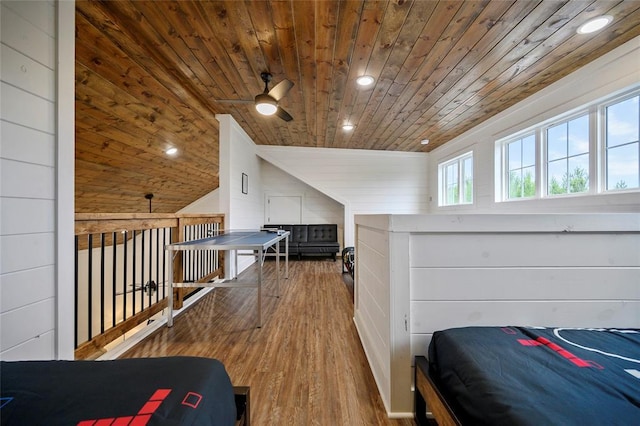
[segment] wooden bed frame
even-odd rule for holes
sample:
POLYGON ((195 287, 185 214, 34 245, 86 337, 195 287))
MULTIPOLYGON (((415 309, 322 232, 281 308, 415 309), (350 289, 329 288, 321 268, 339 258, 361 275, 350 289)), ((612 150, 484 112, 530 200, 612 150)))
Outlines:
POLYGON ((237 412, 236 421, 235 426, 250 426, 250 388, 246 386, 234 386, 234 391, 235 401, 237 412))
POLYGON ((434 424, 426 417, 427 407, 439 426, 461 426, 462 424, 455 414, 452 408, 440 391, 429 373, 429 367, 427 359, 423 356, 416 356, 415 361, 415 390, 414 394, 415 402, 415 421, 420 426, 425 426, 434 424))

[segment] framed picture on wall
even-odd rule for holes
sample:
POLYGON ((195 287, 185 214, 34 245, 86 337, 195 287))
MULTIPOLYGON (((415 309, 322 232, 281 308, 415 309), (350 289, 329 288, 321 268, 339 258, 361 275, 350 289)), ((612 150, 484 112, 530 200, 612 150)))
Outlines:
POLYGON ((242 173, 242 193, 244 194, 248 194, 248 175, 244 173, 242 173))

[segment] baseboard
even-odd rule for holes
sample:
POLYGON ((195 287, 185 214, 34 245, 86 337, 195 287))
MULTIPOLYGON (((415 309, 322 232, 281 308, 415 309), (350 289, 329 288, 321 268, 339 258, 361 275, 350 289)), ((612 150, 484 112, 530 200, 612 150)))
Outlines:
POLYGON ((397 419, 414 418, 414 413, 412 412, 387 412, 389 419, 397 419))

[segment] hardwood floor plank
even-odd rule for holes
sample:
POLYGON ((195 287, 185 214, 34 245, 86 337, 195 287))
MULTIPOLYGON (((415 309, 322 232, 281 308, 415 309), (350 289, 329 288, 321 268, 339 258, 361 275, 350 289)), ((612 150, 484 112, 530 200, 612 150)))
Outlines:
MULTIPOLYGON (((389 420, 387 416, 353 322, 352 286, 351 277, 346 274, 342 275, 340 262, 322 259, 290 261, 289 279, 281 280, 281 297, 275 297, 275 261, 265 261, 265 286, 263 290, 262 328, 256 328, 256 290, 221 287, 205 297, 191 309, 175 319, 173 329, 163 327, 125 354, 124 358, 184 355, 216 358, 223 362, 234 384, 251 386, 251 416, 253 425, 414 425, 413 419, 389 420)), ((258 277, 255 265, 242 273, 243 280, 258 277)))

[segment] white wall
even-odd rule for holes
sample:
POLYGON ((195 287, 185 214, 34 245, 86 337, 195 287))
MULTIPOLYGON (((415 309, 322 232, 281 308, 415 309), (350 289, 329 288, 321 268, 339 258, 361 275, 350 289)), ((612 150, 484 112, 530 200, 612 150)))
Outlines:
POLYGON ((496 203, 494 185, 495 141, 558 115, 562 114, 640 83, 640 37, 637 37, 541 91, 524 100, 431 152, 429 156, 429 191, 433 198, 430 211, 442 213, 532 212, 631 212, 640 210, 640 193, 613 193, 588 196, 557 197, 535 200, 513 201, 496 203), (474 153, 474 205, 438 207, 438 164, 470 150, 474 153))
POLYGON ((344 206, 335 200, 331 198, 292 176, 286 172, 266 161, 262 161, 262 180, 265 198, 265 203, 264 224, 268 223, 267 221, 268 205, 265 204, 269 196, 293 196, 300 197, 302 204, 300 223, 306 224, 325 223, 334 223, 338 225, 339 231, 342 235, 344 219, 344 206))
POLYGON ((357 230, 354 319, 361 341, 386 408, 392 417, 411 416, 413 398, 411 394, 412 364, 415 355, 425 355, 433 331, 454 327, 471 326, 526 325, 581 327, 640 327, 640 214, 490 214, 466 215, 372 215, 356 217, 357 230))
MULTIPOLYGON (((299 196, 302 201, 301 223, 338 223, 339 234, 343 235, 344 209, 341 204, 268 162, 260 159, 260 174, 250 182, 252 191, 256 189, 254 183, 259 182, 262 188, 264 213, 262 219, 261 225, 268 223, 266 217, 268 210, 266 203, 269 196, 299 196)), ((217 213, 221 211, 220 202, 220 187, 182 209, 179 213, 217 213)), ((239 152, 238 155, 255 156, 254 146, 250 145, 246 152, 239 152)), ((228 183, 233 184, 233 176, 228 183)))
MULTIPOLYGON (((220 211, 225 214, 225 229, 259 229, 263 224, 264 202, 260 160, 256 154, 256 146, 251 139, 231 116, 227 114, 220 114, 216 116, 220 124, 220 132, 219 143, 220 147, 219 164, 219 203, 220 211), (248 174, 248 194, 242 193, 242 173, 248 174)), ((238 262, 239 273, 253 263, 253 258, 246 256, 241 256, 238 262)), ((231 261, 231 256, 225 256, 225 269, 232 277, 235 273, 235 266, 231 261)))
POLYGON ((0 171, 1 180, 0 189, 0 356, 4 360, 73 358, 73 239, 74 83, 73 64, 75 11, 73 2, 35 1, 31 2, 3 1, 0 7, 1 20, 0 41, 1 56, 0 171))
POLYGON ((344 229, 345 246, 354 246, 354 215, 381 213, 410 214, 425 213, 429 210, 428 197, 428 154, 380 151, 273 146, 259 146, 258 155, 308 185, 345 206, 344 229))
POLYGON ((219 188, 213 191, 188 205, 179 211, 178 213, 220 213, 219 192, 219 188))

